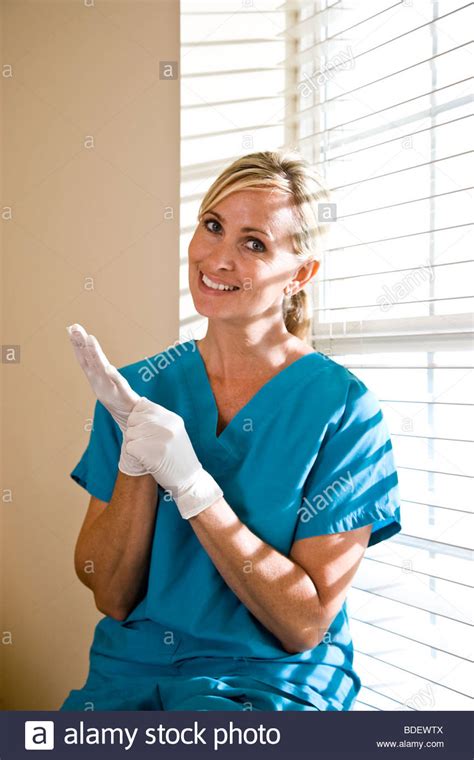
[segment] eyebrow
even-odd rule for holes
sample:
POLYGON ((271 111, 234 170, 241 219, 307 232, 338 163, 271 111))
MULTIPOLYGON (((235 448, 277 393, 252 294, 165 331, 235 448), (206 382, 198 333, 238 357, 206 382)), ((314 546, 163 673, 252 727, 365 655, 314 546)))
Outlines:
MULTIPOLYGON (((270 241, 274 239, 272 235, 269 231, 262 230, 258 228, 255 228, 246 226, 241 228, 241 232, 258 232, 264 235, 270 239, 270 241)), ((208 210, 208 212, 216 216, 220 221, 225 222, 225 220, 222 215, 217 212, 212 210, 208 210)))

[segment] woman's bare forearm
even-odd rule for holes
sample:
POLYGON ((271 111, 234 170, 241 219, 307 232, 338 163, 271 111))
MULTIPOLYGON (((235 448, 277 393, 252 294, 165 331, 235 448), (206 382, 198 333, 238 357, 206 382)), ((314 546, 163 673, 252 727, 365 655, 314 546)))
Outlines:
POLYGON ((142 597, 147 579, 157 506, 157 483, 150 474, 134 477, 126 475, 119 471, 110 503, 79 539, 75 551, 75 567, 80 580, 93 591, 97 607, 103 613, 119 619, 125 618, 142 597))
POLYGON ((304 569, 289 557, 284 555, 258 537, 241 521, 223 497, 190 519, 190 523, 204 548, 227 584, 255 617, 279 639, 284 649, 291 653, 313 648, 319 641, 313 640, 316 632, 322 636, 326 622, 323 617, 318 593, 314 583, 304 569))

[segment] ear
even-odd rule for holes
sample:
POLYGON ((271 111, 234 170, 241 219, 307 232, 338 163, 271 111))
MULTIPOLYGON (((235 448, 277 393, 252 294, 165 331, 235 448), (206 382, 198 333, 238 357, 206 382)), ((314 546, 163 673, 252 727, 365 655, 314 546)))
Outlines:
POLYGON ((310 260, 301 266, 297 271, 292 279, 293 293, 297 292, 305 286, 317 273, 320 266, 320 262, 315 260, 310 260))

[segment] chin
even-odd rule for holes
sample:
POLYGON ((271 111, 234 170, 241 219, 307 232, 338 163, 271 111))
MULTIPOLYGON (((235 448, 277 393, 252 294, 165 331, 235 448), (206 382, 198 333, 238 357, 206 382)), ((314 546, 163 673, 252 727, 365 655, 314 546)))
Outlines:
POLYGON ((197 313, 204 317, 220 317, 231 316, 226 308, 219 307, 219 305, 214 305, 205 303, 198 298, 193 299, 194 307, 197 313))

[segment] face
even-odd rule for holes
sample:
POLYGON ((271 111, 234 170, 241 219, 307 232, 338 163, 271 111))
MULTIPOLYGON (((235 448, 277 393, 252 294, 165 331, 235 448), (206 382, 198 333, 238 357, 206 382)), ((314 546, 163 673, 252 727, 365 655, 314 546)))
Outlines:
POLYGON ((294 252, 292 238, 295 221, 289 197, 279 190, 263 188, 233 192, 204 214, 195 231, 189 246, 189 285, 196 310, 204 316, 231 319, 248 319, 280 312, 285 288, 299 289, 308 272, 308 265, 301 265, 294 252))

